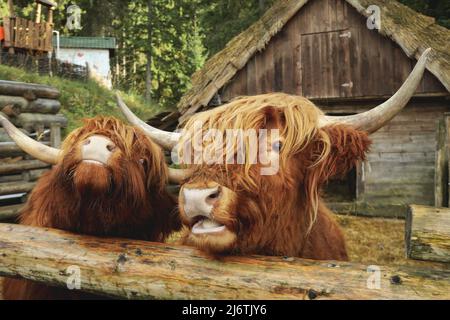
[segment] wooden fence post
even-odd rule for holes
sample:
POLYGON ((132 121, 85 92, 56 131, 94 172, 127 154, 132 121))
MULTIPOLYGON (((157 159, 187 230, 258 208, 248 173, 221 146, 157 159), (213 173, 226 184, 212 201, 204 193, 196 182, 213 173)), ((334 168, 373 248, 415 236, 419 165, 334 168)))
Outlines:
POLYGON ((439 208, 416 205, 410 205, 407 214, 405 226, 405 233, 406 253, 408 258, 430 261, 443 262, 447 263, 450 262, 450 208, 439 208))
POLYGON ((448 202, 447 195, 448 197, 448 170, 447 147, 447 142, 446 135, 447 137, 446 122, 445 117, 438 121, 437 125, 436 136, 437 148, 436 152, 435 173, 435 180, 434 178, 435 186, 435 201, 434 205, 437 207, 444 207, 448 202))
POLYGON ((61 127, 59 123, 53 123, 51 124, 50 133, 50 140, 51 146, 55 148, 59 148, 61 145, 61 127))

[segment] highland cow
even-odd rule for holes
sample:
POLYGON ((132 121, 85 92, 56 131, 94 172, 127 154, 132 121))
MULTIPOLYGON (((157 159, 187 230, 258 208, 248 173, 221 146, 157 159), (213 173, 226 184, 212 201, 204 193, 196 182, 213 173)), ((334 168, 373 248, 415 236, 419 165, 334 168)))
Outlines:
MULTIPOLYGON (((145 133, 155 138, 157 143, 166 142, 165 147, 174 147, 182 162, 186 165, 188 177, 180 181, 182 186, 179 197, 179 207, 182 220, 187 229, 182 242, 214 254, 228 253, 291 256, 321 260, 347 260, 348 256, 343 234, 320 195, 322 186, 330 179, 344 175, 360 161, 364 160, 370 146, 369 134, 381 128, 403 109, 414 93, 421 80, 430 49, 424 53, 409 77, 396 94, 387 101, 374 109, 355 115, 340 117, 327 116, 310 101, 305 98, 280 93, 238 98, 228 104, 192 116, 185 125, 182 133, 165 133, 166 137, 162 139, 163 134, 148 126, 145 133), (238 157, 238 142, 226 144, 228 130, 273 130, 279 132, 279 138, 265 141, 262 146, 266 145, 269 159, 279 159, 278 170, 272 175, 261 175, 262 171, 268 164, 252 162, 250 149, 256 144, 248 136, 243 140, 244 162, 229 162, 228 154, 222 153, 223 161, 198 163, 185 155, 190 146, 206 151, 206 159, 212 159, 211 155, 219 148, 227 151, 231 149, 233 158, 238 157), (216 132, 212 135, 204 134, 212 129, 216 132)), ((142 124, 124 105, 120 107, 131 123, 142 124)))
MULTIPOLYGON (((106 117, 101 117, 85 120, 84 126, 74 131, 65 139, 61 150, 46 146, 25 136, 6 119, 0 115, 0 121, 9 134, 24 151, 41 160, 55 165, 52 170, 40 178, 20 215, 20 224, 60 229, 76 233, 104 237, 116 237, 155 241, 163 241, 173 231, 181 227, 176 207, 176 200, 166 189, 169 172, 161 149, 139 129, 125 125, 117 119, 106 117)), ((4 279, 4 299, 64 299, 97 298, 83 293, 60 288, 54 288, 23 279, 4 279)))

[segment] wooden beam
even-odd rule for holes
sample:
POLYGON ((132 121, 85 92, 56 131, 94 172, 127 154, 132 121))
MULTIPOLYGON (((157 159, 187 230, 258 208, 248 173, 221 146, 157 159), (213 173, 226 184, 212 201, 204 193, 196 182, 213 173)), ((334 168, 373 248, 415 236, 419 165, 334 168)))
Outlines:
POLYGON ((23 96, 28 95, 31 93, 38 98, 57 99, 60 97, 60 93, 58 89, 49 86, 36 84, 32 84, 20 82, 0 80, 0 94, 4 95, 17 96, 23 96))
POLYGON ((28 113, 54 114, 56 114, 60 111, 61 107, 61 103, 57 100, 53 99, 45 99, 39 98, 22 107, 21 108, 21 112, 28 113))
POLYGON ((213 258, 195 248, 132 240, 99 238, 77 235, 57 230, 37 228, 22 225, 0 224, 0 276, 24 278, 65 288, 74 267, 80 270, 81 290, 110 297, 137 299, 303 299, 311 298, 322 299, 450 299, 450 270, 413 269, 405 267, 379 267, 379 290, 371 280, 375 274, 365 265, 342 262, 313 261, 284 257, 261 257, 257 256, 213 258))
POLYGON ((23 110, 27 110, 26 109, 28 105, 28 101, 25 98, 18 96, 0 95, 0 109, 6 106, 11 105, 18 108, 20 110, 19 111, 23 110))
POLYGON ((0 221, 11 221, 17 219, 19 213, 23 207, 25 205, 21 204, 18 204, 20 205, 16 205, 6 206, 0 207, 0 221))
POLYGON ((35 21, 36 23, 40 23, 41 21, 42 5, 42 4, 38 2, 37 5, 36 13, 36 17, 35 21))
POLYGON ((0 184, 3 183, 22 181, 27 181, 32 182, 36 181, 44 174, 50 170, 48 169, 39 169, 35 170, 30 170, 24 171, 21 173, 19 173, 11 175, 0 175, 0 184))
MULTIPOLYGON (((12 49, 13 48, 9 48, 12 46, 13 36, 12 32, 11 23, 13 19, 12 17, 4 17, 3 19, 4 35, 4 39, 3 46, 6 48, 12 49)), ((8 50, 8 52, 11 52, 11 50, 8 50)))
POLYGON ((439 208, 416 205, 410 205, 407 214, 405 228, 405 236, 407 257, 413 259, 442 262, 450 262, 450 208, 439 208))
POLYGON ((443 180, 446 185, 446 186, 443 191, 447 193, 444 197, 445 201, 446 200, 441 207, 450 207, 450 190, 449 186, 450 178, 450 112, 449 114, 448 112, 444 114, 445 138, 445 149, 443 152, 446 154, 442 157, 445 158, 446 163, 442 164, 445 168, 444 172, 447 176, 443 180))
MULTIPOLYGON (((4 129, 5 128, 0 127, 0 146, 2 142, 13 142, 13 141, 10 137, 6 132, 4 129)), ((29 136, 30 134, 29 132, 23 129, 20 129, 22 132, 29 136)), ((1 155, 1 157, 3 157, 3 153, 0 153, 1 155)))
POLYGON ((14 17, 15 15, 13 0, 8 0, 7 5, 8 3, 8 8, 10 17, 14 17))
POLYGON ((46 7, 55 8, 57 7, 57 3, 53 1, 45 0, 36 0, 36 2, 46 6, 46 7))
POLYGON ((0 166, 0 175, 8 174, 21 173, 22 171, 29 170, 42 169, 50 167, 50 165, 45 163, 38 160, 23 160, 25 161, 20 161, 13 163, 1 163, 0 166))
POLYGON ((48 128, 53 124, 59 124, 60 127, 66 127, 68 120, 64 115, 60 114, 53 115, 53 114, 24 113, 23 113, 11 119, 11 122, 18 127, 21 127, 29 131, 33 131, 39 126, 43 127, 48 128))
POLYGON ((56 148, 60 148, 61 144, 61 126, 57 123, 52 123, 51 126, 50 142, 52 147, 56 148))
POLYGON ((53 17, 54 7, 50 7, 52 8, 49 8, 48 13, 48 22, 52 27, 53 25, 53 17))
POLYGON ((19 181, 17 182, 1 183, 0 186, 0 195, 9 195, 14 194, 27 193, 31 191, 35 186, 36 184, 35 182, 19 181))
POLYGON ((437 124, 436 137, 437 144, 435 164, 435 176, 434 180, 435 186, 435 207, 442 207, 446 206, 449 200, 448 197, 448 183, 449 179, 448 164, 448 137, 449 133, 448 128, 448 116, 444 116, 443 118, 439 120, 437 124))
MULTIPOLYGON (((5 157, 12 157, 21 156, 25 155, 25 152, 13 142, 0 142, 0 154, 2 158, 5 157)), ((50 145, 50 143, 45 141, 40 143, 47 145, 50 145)), ((0 163, 0 171, 2 165, 0 163)))

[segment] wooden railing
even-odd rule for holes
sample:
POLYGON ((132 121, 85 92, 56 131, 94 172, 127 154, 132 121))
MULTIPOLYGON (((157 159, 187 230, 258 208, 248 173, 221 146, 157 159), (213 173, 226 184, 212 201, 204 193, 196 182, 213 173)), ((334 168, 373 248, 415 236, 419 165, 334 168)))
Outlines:
POLYGON ((312 261, 289 257, 212 257, 193 248, 166 244, 122 239, 111 239, 83 236, 55 230, 8 224, 0 224, 0 276, 19 277, 66 288, 74 269, 78 270, 80 289, 86 292, 117 298, 142 299, 411 299, 450 299, 450 270, 414 269, 406 267, 379 267, 343 262, 312 261))
POLYGON ((38 51, 45 52, 50 52, 53 48, 52 44, 53 30, 52 24, 45 22, 38 23, 19 17, 4 17, 3 24, 5 36, 4 47, 9 48, 15 48, 38 51))

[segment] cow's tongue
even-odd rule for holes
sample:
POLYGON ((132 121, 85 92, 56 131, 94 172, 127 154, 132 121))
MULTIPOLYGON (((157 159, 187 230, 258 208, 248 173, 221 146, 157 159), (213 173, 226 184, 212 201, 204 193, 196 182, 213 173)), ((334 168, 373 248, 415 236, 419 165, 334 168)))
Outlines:
POLYGON ((196 234, 200 234, 217 233, 222 231, 225 230, 225 226, 220 224, 217 222, 213 220, 206 218, 205 218, 196 223, 192 228, 192 233, 196 234))

